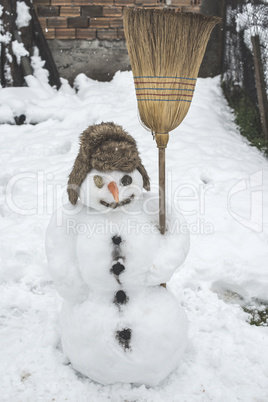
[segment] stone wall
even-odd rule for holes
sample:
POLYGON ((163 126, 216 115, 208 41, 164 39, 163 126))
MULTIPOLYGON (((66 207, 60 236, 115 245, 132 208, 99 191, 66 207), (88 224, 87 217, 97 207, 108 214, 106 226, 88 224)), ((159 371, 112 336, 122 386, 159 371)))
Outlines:
POLYGON ((49 46, 61 77, 68 79, 71 84, 78 73, 85 73, 88 77, 102 81, 110 81, 118 70, 125 71, 130 69, 130 63, 126 47, 126 44, 124 40, 114 40, 110 41, 97 39, 93 41, 83 40, 63 40, 56 39, 48 41, 49 46))

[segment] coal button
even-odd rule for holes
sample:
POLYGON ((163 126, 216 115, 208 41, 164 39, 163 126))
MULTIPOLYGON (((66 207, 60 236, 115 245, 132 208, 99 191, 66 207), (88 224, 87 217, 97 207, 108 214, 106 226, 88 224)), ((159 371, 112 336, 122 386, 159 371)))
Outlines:
POLYGON ((119 337, 123 340, 125 341, 129 341, 131 338, 131 330, 129 329, 125 329, 123 330, 118 332, 119 337))
POLYGON ((119 245, 122 241, 121 237, 116 235, 112 237, 112 240, 115 245, 119 245))
POLYGON ((124 265, 122 265, 122 264, 118 262, 112 266, 112 272, 116 275, 120 275, 125 269, 124 265))
POLYGON ((116 302, 120 304, 122 304, 126 303, 127 299, 127 295, 126 294, 123 290, 119 290, 116 294, 115 299, 116 297, 116 302))

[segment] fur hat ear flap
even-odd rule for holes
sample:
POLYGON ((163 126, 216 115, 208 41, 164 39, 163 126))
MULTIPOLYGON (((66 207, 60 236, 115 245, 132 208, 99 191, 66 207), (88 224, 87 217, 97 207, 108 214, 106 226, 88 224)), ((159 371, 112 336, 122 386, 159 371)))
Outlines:
POLYGON ((142 176, 143 180, 143 187, 146 191, 150 191, 150 180, 147 172, 144 166, 140 160, 139 166, 138 164, 137 169, 142 176))
POLYGON ((81 151, 80 151, 74 163, 73 169, 72 170, 69 176, 67 191, 68 193, 69 201, 74 205, 76 204, 79 196, 80 187, 83 181, 91 169, 92 169, 82 156, 81 151))

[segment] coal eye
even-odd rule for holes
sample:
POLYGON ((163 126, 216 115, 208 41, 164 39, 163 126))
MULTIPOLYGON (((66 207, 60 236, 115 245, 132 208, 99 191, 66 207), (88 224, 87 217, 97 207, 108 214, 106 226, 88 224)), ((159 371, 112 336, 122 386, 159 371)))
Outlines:
POLYGON ((122 179, 121 180, 121 184, 124 186, 128 186, 132 183, 132 179, 131 176, 127 175, 124 175, 122 179))
POLYGON ((104 184, 103 181, 102 177, 98 175, 95 175, 94 177, 94 181, 95 185, 99 188, 102 188, 104 184))

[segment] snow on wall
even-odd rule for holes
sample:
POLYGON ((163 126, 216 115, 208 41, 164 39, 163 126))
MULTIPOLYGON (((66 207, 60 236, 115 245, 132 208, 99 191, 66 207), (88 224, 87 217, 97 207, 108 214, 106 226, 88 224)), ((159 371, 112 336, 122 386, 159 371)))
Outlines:
POLYGON ((23 44, 24 43, 20 43, 16 40, 12 42, 12 50, 14 55, 16 56, 17 63, 19 66, 21 62, 21 58, 25 56, 29 56, 29 53, 25 48, 23 44))
POLYGON ((23 27, 24 27, 28 26, 31 19, 32 18, 29 12, 29 8, 30 9, 24 2, 17 2, 17 13, 16 24, 19 29, 23 27))
POLYGON ((39 54, 39 50, 35 45, 34 49, 33 56, 31 56, 31 66, 33 70, 33 75, 41 82, 46 85, 49 83, 49 72, 48 70, 44 68, 44 66, 46 62, 43 60, 41 58, 39 54))

